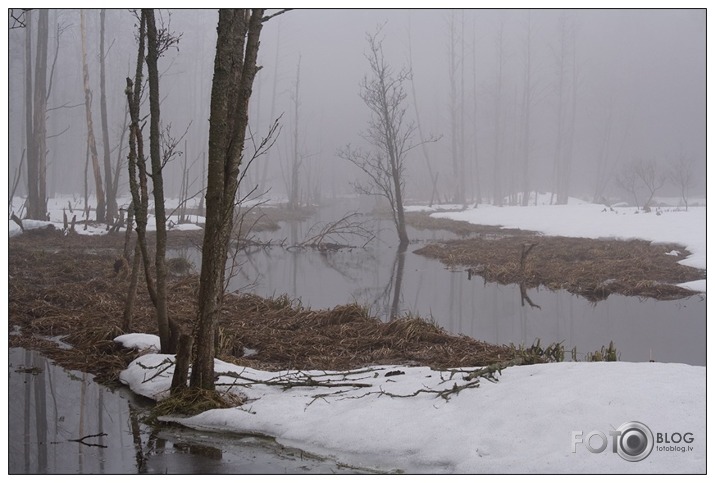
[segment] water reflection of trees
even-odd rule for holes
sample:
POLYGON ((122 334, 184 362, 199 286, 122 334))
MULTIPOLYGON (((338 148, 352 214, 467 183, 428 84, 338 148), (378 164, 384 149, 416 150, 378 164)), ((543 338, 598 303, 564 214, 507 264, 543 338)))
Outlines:
POLYGON ((389 321, 393 320, 398 317, 401 311, 400 307, 402 300, 402 288, 405 264, 405 260, 406 252, 398 248, 395 253, 388 281, 382 286, 365 289, 364 293, 377 291, 377 295, 372 297, 370 305, 370 310, 376 312, 379 317, 389 321))

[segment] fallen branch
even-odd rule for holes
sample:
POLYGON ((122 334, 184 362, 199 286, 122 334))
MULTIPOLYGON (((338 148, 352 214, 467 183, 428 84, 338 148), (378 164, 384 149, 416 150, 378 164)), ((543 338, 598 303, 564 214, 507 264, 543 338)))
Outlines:
POLYGON ((146 366, 139 362, 136 363, 143 369, 156 369, 163 366, 164 364, 168 364, 148 379, 143 380, 143 384, 144 383, 148 382, 159 376, 165 372, 174 365, 174 362, 167 358, 165 359, 159 364, 155 366, 146 366))
POLYGON ((375 238, 375 234, 365 226, 365 222, 354 220, 361 214, 354 212, 346 215, 336 221, 330 222, 323 224, 318 223, 314 225, 309 229, 308 233, 316 231, 318 232, 302 242, 288 248, 316 248, 322 251, 333 250, 337 250, 341 248, 358 248, 349 244, 349 237, 356 237, 365 241, 360 248, 364 248, 367 244, 375 238))
POLYGON ((322 376, 316 376, 306 375, 302 373, 294 374, 305 379, 284 379, 292 375, 282 376, 265 380, 256 379, 248 377, 230 370, 229 372, 219 373, 216 375, 235 378, 233 383, 216 383, 215 386, 250 386, 254 384, 261 384, 271 386, 279 386, 286 390, 296 387, 354 387, 359 388, 372 387, 372 384, 353 382, 333 382, 329 379, 325 381, 316 380, 315 377, 324 377, 322 376), (239 379, 248 382, 244 383, 236 383, 239 379))

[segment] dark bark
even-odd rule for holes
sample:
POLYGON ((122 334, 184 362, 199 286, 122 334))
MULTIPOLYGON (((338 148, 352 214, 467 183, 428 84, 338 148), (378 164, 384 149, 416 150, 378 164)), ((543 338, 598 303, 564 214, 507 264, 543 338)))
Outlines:
POLYGON ((405 159, 406 153, 416 146, 410 142, 415 129, 414 124, 405 121, 406 114, 404 83, 412 74, 404 69, 395 75, 384 59, 381 41, 373 35, 368 35, 369 51, 367 56, 372 76, 369 80, 366 76, 361 84, 360 96, 372 113, 367 132, 362 136, 375 147, 375 152, 353 150, 349 146, 337 152, 340 157, 349 161, 362 170, 370 180, 367 186, 355 185, 360 193, 381 196, 388 200, 399 239, 399 248, 404 251, 409 243, 404 216, 403 198, 405 159))
MULTIPOLYGON (((128 167, 130 191, 132 196, 131 208, 136 222, 137 242, 137 247, 143 263, 147 288, 150 298, 155 306, 157 298, 152 276, 146 238, 146 230, 148 211, 148 199, 147 176, 143 144, 143 135, 140 124, 140 106, 141 90, 145 52, 146 23, 144 15, 141 15, 138 38, 139 42, 135 78, 134 82, 128 77, 125 93, 127 97, 130 120, 130 125, 128 167)), ((124 313, 130 312, 125 316, 125 320, 131 320, 131 312, 133 304, 134 289, 130 287, 124 313)), ((133 277, 137 269, 133 268, 133 277)))
POLYGON ((218 31, 211 99, 211 113, 209 123, 209 145, 208 178, 206 196, 206 214, 199 293, 199 307, 195 332, 196 347, 190 385, 195 388, 214 389, 214 334, 222 302, 224 286, 224 276, 228 245, 233 224, 234 204, 248 120, 248 106, 257 69, 256 63, 264 10, 222 9, 219 12, 218 31))
POLYGON ((38 169, 38 176, 37 180, 38 188, 38 206, 37 213, 41 219, 45 219, 47 211, 46 175, 47 167, 46 129, 47 99, 46 87, 47 81, 48 35, 48 10, 44 9, 39 11, 35 70, 33 132, 35 151, 35 159, 38 169))
POLYGON ((32 12, 27 10, 26 15, 25 48, 25 125, 27 164, 28 200, 27 201, 27 218, 37 218, 38 202, 37 182, 38 172, 35 156, 33 121, 33 108, 32 55, 32 12))
POLYGON ((186 334, 180 336, 175 362, 174 372, 170 390, 172 395, 179 393, 182 390, 186 388, 193 344, 193 336, 186 334))
POLYGON ((48 30, 48 10, 41 9, 38 16, 37 29, 37 43, 35 57, 34 80, 32 76, 32 41, 31 18, 30 12, 27 13, 26 54, 25 58, 26 64, 26 119, 28 186, 28 208, 27 217, 34 219, 46 219, 46 142, 47 82, 48 30))
POLYGON ((147 50, 146 60, 148 73, 150 116, 150 157, 151 161, 155 216, 156 220, 156 250, 155 254, 156 288, 156 304, 158 329, 163 353, 174 352, 171 342, 171 334, 169 326, 166 291, 166 220, 163 183, 160 130, 160 107, 158 61, 159 54, 158 37, 153 9, 143 9, 143 14, 146 18, 147 50))

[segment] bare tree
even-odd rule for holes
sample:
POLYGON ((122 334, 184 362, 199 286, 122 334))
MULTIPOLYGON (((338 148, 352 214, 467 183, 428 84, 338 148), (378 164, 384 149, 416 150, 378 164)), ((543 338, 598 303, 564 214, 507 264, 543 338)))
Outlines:
POLYGON ((293 146, 293 158, 290 178, 289 201, 289 205, 291 209, 297 209, 299 206, 299 180, 300 170, 303 160, 299 152, 299 118, 300 96, 300 57, 299 57, 296 71, 295 90, 293 94, 294 113, 293 146))
MULTIPOLYGON (((134 82, 128 77, 126 92, 131 122, 130 127, 130 150, 128 166, 132 202, 131 209, 136 220, 137 240, 137 248, 141 251, 147 287, 151 301, 155 307, 162 353, 174 352, 178 338, 178 329, 169 316, 166 297, 166 217, 164 203, 162 170, 167 161, 174 155, 175 141, 161 152, 162 136, 159 125, 160 121, 158 59, 161 53, 178 41, 178 37, 170 34, 167 29, 157 29, 153 9, 143 9, 141 12, 138 38, 139 44, 136 72, 134 82), (151 174, 148 173, 144 151, 144 143, 139 109, 140 105, 143 65, 147 63, 150 112, 150 146, 151 174), (155 280, 153 279, 146 237, 146 229, 148 213, 148 176, 152 179, 157 230, 154 263, 155 280)), ((131 317, 131 305, 136 287, 136 271, 138 267, 138 259, 135 252, 130 290, 125 311, 125 327, 129 324, 131 317)))
POLYGON ((155 261, 156 283, 156 302, 157 320, 161 342, 163 352, 174 352, 168 314, 166 291, 166 219, 162 170, 165 163, 161 151, 160 110, 158 60, 161 49, 166 46, 159 43, 167 40, 159 38, 153 9, 143 9, 142 13, 146 18, 147 52, 146 58, 148 78, 150 113, 150 155, 152 171, 151 177, 153 186, 155 219, 156 219, 156 240, 155 261))
MULTIPOLYGON (((430 208, 438 195, 437 188, 437 184, 439 176, 439 172, 433 171, 430 161, 423 131, 418 108, 414 76, 410 76, 410 80, 412 99, 415 112, 415 116, 417 128, 422 147, 422 151, 425 162, 432 186, 429 204, 430 208)), ((412 71, 412 43, 410 15, 408 12, 408 67, 409 71, 412 71)))
POLYGON ((456 25, 456 11, 452 9, 449 20, 449 41, 448 46, 449 68, 449 83, 450 87, 449 101, 452 161, 455 186, 454 197, 454 203, 464 205, 466 201, 465 188, 466 179, 464 165, 464 132, 464 39, 463 10, 462 14, 462 29, 458 32, 456 25), (461 71, 461 85, 457 85, 458 71, 461 71), (457 50, 461 39, 461 56, 457 56, 457 50))
POLYGON ((637 178, 647 190, 647 198, 643 206, 644 210, 649 211, 655 193, 663 187, 667 178, 666 174, 661 172, 656 162, 651 160, 638 160, 634 166, 634 172, 637 178))
POLYGON ((693 167, 694 162, 693 158, 681 151, 678 158, 672 166, 669 173, 670 179, 678 189, 682 200, 685 206, 686 212, 688 209, 688 191, 694 186, 693 167))
POLYGON ((406 121, 406 95, 403 84, 410 79, 411 72, 404 68, 395 74, 390 66, 385 62, 380 35, 381 27, 376 34, 367 34, 369 50, 366 56, 370 66, 372 78, 365 77, 361 83, 360 97, 372 113, 367 130, 362 137, 375 148, 374 152, 353 148, 349 145, 339 151, 338 156, 352 163, 363 171, 369 178, 368 184, 355 184, 357 191, 366 194, 381 196, 388 200, 393 220, 398 233, 400 249, 404 250, 409 243, 404 216, 403 200, 405 161, 406 154, 417 145, 411 142, 415 129, 414 123, 406 121))
POLYGON ((89 72, 87 61, 87 45, 84 9, 80 9, 80 16, 83 75, 83 81, 88 141, 94 176, 97 201, 96 214, 96 220, 103 223, 106 219, 105 193, 102 184, 102 179, 93 127, 91 106, 92 102, 92 93, 90 89, 89 72))
POLYGON ((527 28, 524 46, 525 50, 524 69, 524 85, 521 109, 521 149, 522 193, 521 206, 527 206, 530 198, 530 179, 529 166, 531 147, 531 138, 530 134, 533 97, 534 88, 532 78, 532 31, 531 10, 527 10, 527 28))
POLYGON ((33 219, 45 219, 47 210, 46 187, 46 142, 47 136, 46 123, 48 94, 47 89, 48 26, 48 9, 40 9, 38 13, 37 30, 37 43, 35 57, 34 80, 32 66, 32 15, 30 11, 25 11, 26 29, 26 50, 25 60, 26 64, 25 93, 27 154, 27 171, 28 193, 27 216, 33 219))
POLYGON ((615 180, 616 184, 624 191, 632 196, 636 207, 639 206, 638 199, 638 177, 637 177, 634 163, 629 163, 623 166, 622 166, 615 180))
POLYGON ((103 151, 104 177, 106 198, 106 217, 109 222, 117 217, 117 209, 115 185, 112 180, 112 172, 110 156, 108 121, 106 93, 106 76, 105 61, 107 53, 105 49, 105 25, 106 9, 100 9, 100 51, 99 55, 100 65, 100 98, 101 120, 103 151))
POLYGON ((503 126, 502 115, 502 93, 504 81, 504 59, 505 55, 504 48, 504 24, 502 20, 499 26, 496 39, 497 47, 497 73, 495 99, 495 108, 494 121, 495 125, 494 140, 493 187, 493 196, 492 203, 501 207, 503 203, 501 173, 500 168, 503 161, 502 146, 502 130, 503 126))
POLYGON ((219 13, 209 127, 208 180, 206 194, 206 219, 198 300, 199 306, 195 330, 195 349, 191 374, 191 387, 212 390, 214 386, 214 335, 222 304, 225 270, 234 217, 235 200, 239 182, 238 178, 243 156, 248 122, 248 109, 254 81, 258 68, 256 64, 264 13, 264 9, 220 9, 219 13))
POLYGON ((556 147, 554 159, 554 192, 551 197, 556 194, 556 204, 567 204, 571 178, 571 170, 575 133, 577 105, 577 80, 578 76, 576 58, 576 29, 572 19, 562 16, 559 22, 559 48, 556 60, 557 68, 557 132, 556 147))

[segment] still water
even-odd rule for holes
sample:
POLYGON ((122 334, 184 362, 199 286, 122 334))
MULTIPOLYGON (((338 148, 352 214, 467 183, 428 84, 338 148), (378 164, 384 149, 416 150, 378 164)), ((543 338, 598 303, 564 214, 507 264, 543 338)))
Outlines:
MULTIPOLYGON (((562 342, 568 351, 576 347, 579 359, 613 341, 623 361, 641 361, 676 362, 698 365, 706 365, 705 295, 673 301, 661 301, 614 295, 596 304, 564 291, 555 292, 545 289, 531 289, 526 293, 534 306, 523 302, 519 286, 486 283, 479 277, 468 278, 466 271, 451 271, 441 262, 412 253, 429 241, 454 238, 452 234, 441 231, 410 230, 411 243, 406 254, 397 254, 394 228, 389 221, 371 221, 371 229, 379 235, 363 249, 361 240, 352 240, 356 247, 324 252, 295 246, 315 233, 315 223, 334 221, 343 216, 349 207, 336 205, 320 209, 309 221, 284 223, 278 232, 255 234, 263 241, 285 241, 284 246, 253 247, 238 257, 235 276, 231 280, 229 290, 248 291, 264 296, 287 294, 307 307, 322 308, 354 302, 369 306, 374 314, 386 320, 393 314, 413 313, 431 319, 450 332, 498 344, 530 345, 539 338, 543 347, 553 342, 562 342)), ((201 255, 194 248, 172 252, 171 256, 186 256, 198 269, 201 255)))
POLYGON ((91 375, 63 369, 35 352, 17 348, 9 348, 8 474, 197 474, 354 473, 360 471, 309 455, 299 450, 283 447, 271 439, 247 435, 203 433, 173 426, 152 427, 141 422, 150 407, 149 401, 139 398, 126 389, 112 390, 93 382, 91 375))

